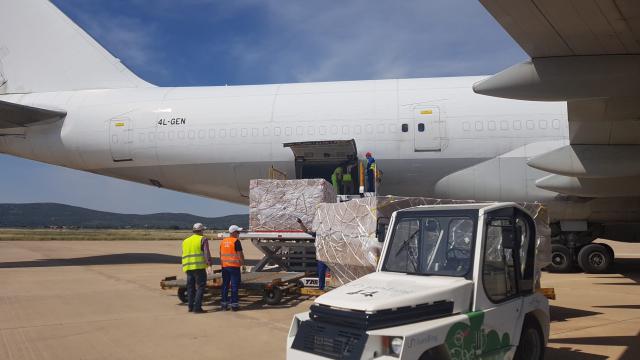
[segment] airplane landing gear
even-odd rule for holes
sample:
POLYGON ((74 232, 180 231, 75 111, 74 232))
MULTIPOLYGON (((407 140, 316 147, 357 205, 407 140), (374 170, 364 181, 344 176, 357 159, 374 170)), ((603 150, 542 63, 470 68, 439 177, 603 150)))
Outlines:
POLYGON ((587 273, 591 273, 595 274, 608 272, 615 258, 614 251, 609 245, 600 243, 592 243, 597 237, 598 227, 590 224, 589 231, 574 232, 560 231, 558 224, 552 224, 552 252, 551 263, 547 269, 551 272, 566 273, 578 268, 587 273))

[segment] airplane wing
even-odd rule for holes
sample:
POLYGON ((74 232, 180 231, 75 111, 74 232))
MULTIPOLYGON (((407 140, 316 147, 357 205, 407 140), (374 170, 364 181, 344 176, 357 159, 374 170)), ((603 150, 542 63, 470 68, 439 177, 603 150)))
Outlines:
POLYGON ((528 165, 555 174, 537 181, 538 187, 568 195, 591 197, 627 196, 636 193, 637 182, 640 178, 640 112, 640 2, 635 0, 479 0, 483 5, 524 50, 531 56, 531 60, 511 67, 474 85, 474 91, 481 94, 525 100, 544 101, 567 101, 569 124, 570 145, 532 159, 528 165))
POLYGON ((66 116, 66 112, 58 110, 53 110, 23 105, 4 101, 0 101, 0 129, 17 128, 25 127, 37 124, 43 124, 58 121, 66 116))

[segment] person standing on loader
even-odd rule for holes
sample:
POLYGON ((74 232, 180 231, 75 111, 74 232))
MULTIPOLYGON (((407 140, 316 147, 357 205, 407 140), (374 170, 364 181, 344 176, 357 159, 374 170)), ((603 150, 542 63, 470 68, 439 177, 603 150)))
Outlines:
POLYGON ((222 270, 222 275, 223 281, 221 291, 221 310, 226 311, 230 307, 232 311, 237 311, 239 307, 238 291, 241 280, 241 268, 244 268, 244 257, 241 243, 238 238, 240 233, 243 229, 235 225, 231 225, 229 229, 230 236, 223 239, 220 245, 220 258, 222 270), (231 298, 229 303, 228 292, 231 286, 231 298))
POLYGON ((365 156, 367 160, 366 175, 366 192, 375 192, 375 185, 376 163, 373 157, 371 152, 367 152, 365 156))
POLYGON ((343 176, 343 170, 342 166, 338 166, 334 171, 331 176, 331 181, 334 189, 337 195, 338 195, 342 194, 343 176))
POLYGON ((202 301, 207 279, 206 267, 212 265, 212 261, 209 249, 209 244, 208 240, 204 235, 205 226, 200 223, 193 224, 193 235, 183 240, 182 247, 182 267, 187 276, 188 311, 195 313, 205 313, 206 311, 202 309, 202 301))

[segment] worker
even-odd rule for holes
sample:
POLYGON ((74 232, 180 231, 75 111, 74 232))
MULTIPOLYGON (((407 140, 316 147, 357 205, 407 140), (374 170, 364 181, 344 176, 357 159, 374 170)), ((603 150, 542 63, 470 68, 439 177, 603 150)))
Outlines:
POLYGON ((353 181, 352 173, 353 169, 355 166, 355 164, 351 164, 346 166, 346 171, 343 175, 342 179, 343 183, 343 194, 348 195, 353 195, 355 191, 355 187, 353 181))
POLYGON ((331 176, 331 179, 333 187, 335 191, 338 195, 342 194, 343 172, 343 170, 342 166, 338 166, 334 171, 331 176))
MULTIPOLYGON (((318 289, 324 290, 325 286, 325 280, 328 267, 323 261, 317 260, 318 289)), ((309 230, 299 217, 296 220, 300 226, 303 232, 307 233, 315 238, 316 236, 316 232, 309 230)), ((317 259, 317 254, 316 257, 317 259)))
POLYGON ((209 244, 208 239, 203 235, 206 228, 202 223, 197 223, 193 225, 193 235, 183 240, 182 247, 182 267, 187 276, 188 311, 195 313, 206 313, 202 308, 202 301, 207 279, 207 275, 206 271, 207 267, 212 265, 212 261, 209 249, 209 244))
POLYGON ((367 160, 366 175, 366 192, 375 192, 375 183, 376 163, 373 157, 371 152, 367 152, 365 156, 367 160))
POLYGON ((241 267, 244 271, 244 258, 242 246, 238 237, 243 228, 236 225, 231 225, 228 229, 230 236, 223 239, 220 245, 220 257, 222 272, 223 284, 222 282, 221 310, 226 311, 230 307, 232 311, 237 311, 239 307, 238 291, 241 280, 241 267), (231 286, 231 298, 229 303, 228 293, 231 286))

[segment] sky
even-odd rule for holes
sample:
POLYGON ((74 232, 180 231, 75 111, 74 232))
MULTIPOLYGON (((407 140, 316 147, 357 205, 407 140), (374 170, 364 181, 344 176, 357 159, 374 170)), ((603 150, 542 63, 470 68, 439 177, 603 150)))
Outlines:
MULTIPOLYGON (((158 86, 205 86, 424 77, 483 75, 492 74, 529 58, 476 0, 345 0, 341 1, 299 0, 52 0, 53 3, 140 77, 158 86)), ((100 210, 126 213, 185 212, 205 216, 247 213, 247 207, 44 164, 0 154, 0 203, 57 202, 100 210)))

